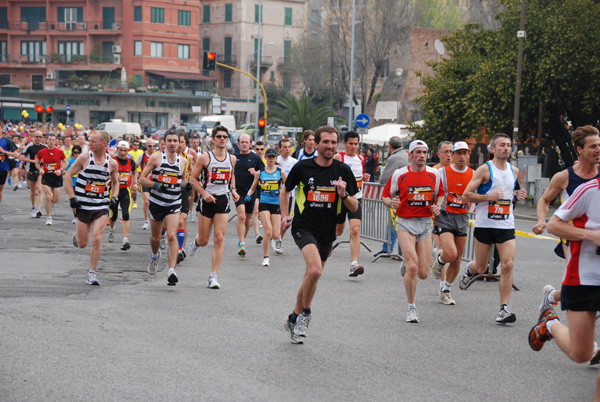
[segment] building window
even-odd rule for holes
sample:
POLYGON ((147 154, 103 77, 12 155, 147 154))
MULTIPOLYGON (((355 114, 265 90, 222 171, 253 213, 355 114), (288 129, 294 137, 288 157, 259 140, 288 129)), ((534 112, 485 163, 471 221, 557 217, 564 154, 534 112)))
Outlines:
POLYGON ((44 76, 40 74, 32 74, 31 77, 31 89, 34 90, 44 90, 43 83, 44 76))
POLYGON ((11 84, 11 75, 9 74, 0 74, 0 85, 6 85, 11 84))
POLYGON ((142 41, 134 41, 134 56, 142 56, 142 41))
POLYGON ((140 6, 134 6, 134 22, 141 22, 142 20, 142 7, 140 6))
MULTIPOLYGON (((202 50, 203 52, 207 52, 210 51, 210 38, 202 38, 202 50)), ((205 70, 203 70, 203 74, 204 76, 208 76, 209 74, 209 72, 205 70)))
POLYGON ((203 8, 203 23, 210 23, 210 5, 204 5, 203 8))
POLYGON ((257 5, 259 4, 255 5, 255 23, 261 23, 262 21, 262 5, 257 5))
POLYGON ((0 29, 7 29, 8 27, 7 11, 7 7, 0 7, 0 29))
POLYGON ((320 21, 320 10, 312 10, 311 17, 312 22, 315 23, 319 23, 320 21))
POLYGON ((57 11, 58 23, 66 23, 83 22, 83 7, 58 7, 57 11))
POLYGON ((58 41, 58 53, 64 56, 67 63, 73 62, 73 56, 78 55, 84 55, 84 45, 83 41, 58 41))
POLYGON ((284 73, 282 74, 283 78, 283 88, 287 90, 290 90, 291 86, 291 77, 289 73, 284 73))
POLYGON ((292 44, 291 40, 284 40, 284 63, 286 64, 291 63, 292 45, 292 44))
POLYGON ((8 60, 8 56, 7 41, 0 41, 0 61, 5 62, 9 61, 8 60))
POLYGON ((230 37, 225 37, 224 40, 224 59, 225 63, 231 63, 232 61, 232 38, 230 37))
POLYGON ((178 11, 178 25, 185 26, 191 26, 191 11, 179 10, 178 11))
POLYGON ((151 42, 151 57, 155 57, 162 58, 163 56, 163 43, 159 42, 151 42))
POLYGON ((151 10, 151 22, 154 23, 164 23, 164 8, 160 8, 152 7, 151 10))
POLYGON ((223 76, 224 81, 223 84, 224 88, 231 88, 231 80, 232 74, 231 70, 225 70, 223 76))
POLYGON ((285 19, 284 24, 287 26, 291 26, 292 24, 292 8, 285 8, 285 19))
POLYGON ((181 59, 189 59, 190 57, 190 45, 186 45, 178 44, 178 58, 181 59))
POLYGON ((46 55, 46 41, 21 41, 21 55, 26 56, 26 60, 30 62, 39 62, 39 57, 45 55, 46 55))
POLYGON ((261 49, 262 45, 262 38, 254 38, 254 62, 256 62, 258 61, 259 53, 263 53, 259 51, 261 49))
POLYGON ((232 3, 226 3, 225 6, 225 22, 232 22, 232 12, 233 7, 232 3))
POLYGON ((138 87, 142 86, 142 76, 140 75, 133 75, 133 79, 135 80, 135 85, 138 87))
POLYGON ((39 29, 39 22, 46 22, 46 7, 21 7, 21 22, 27 23, 29 30, 34 30, 39 29))

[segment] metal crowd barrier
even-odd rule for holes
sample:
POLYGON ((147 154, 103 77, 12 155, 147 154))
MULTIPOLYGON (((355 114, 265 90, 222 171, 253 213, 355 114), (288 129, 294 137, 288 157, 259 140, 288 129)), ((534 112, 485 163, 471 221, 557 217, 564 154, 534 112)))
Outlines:
POLYGON ((388 252, 379 255, 372 261, 375 261, 380 258, 393 258, 400 259, 401 257, 393 252, 391 245, 391 230, 395 230, 395 226, 389 209, 383 204, 382 200, 383 184, 368 182, 363 182, 362 220, 360 228, 360 237, 363 238, 387 244, 387 248, 388 252))

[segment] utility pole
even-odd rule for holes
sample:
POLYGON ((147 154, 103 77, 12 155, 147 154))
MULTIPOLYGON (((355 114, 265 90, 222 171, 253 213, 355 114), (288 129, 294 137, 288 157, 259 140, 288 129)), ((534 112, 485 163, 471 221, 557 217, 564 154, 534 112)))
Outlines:
POLYGON ((521 87, 522 70, 523 58, 523 53, 524 39, 526 35, 525 26, 526 0, 522 0, 520 19, 520 27, 517 33, 518 43, 518 51, 517 72, 515 96, 513 130, 513 150, 516 158, 518 146, 519 118, 520 107, 521 87))
POLYGON ((352 9, 352 19, 351 58, 350 81, 350 86, 349 113, 349 117, 348 124, 349 130, 353 130, 353 118, 354 120, 353 111, 354 105, 353 101, 354 95, 353 87, 354 75, 354 65, 355 43, 355 30, 356 4, 356 0, 353 0, 352 9))

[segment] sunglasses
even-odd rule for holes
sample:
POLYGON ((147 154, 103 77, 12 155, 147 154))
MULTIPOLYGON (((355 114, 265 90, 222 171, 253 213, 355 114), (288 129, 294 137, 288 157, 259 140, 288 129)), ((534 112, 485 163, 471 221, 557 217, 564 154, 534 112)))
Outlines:
POLYGON ((36 136, 33 138, 43 138, 43 136, 36 136))
POLYGON ((256 151, 264 151, 264 148, 256 148, 256 151))
POLYGON ((80 152, 72 152, 72 155, 76 155, 81 153, 80 152))
POLYGON ((228 135, 224 135, 219 134, 215 135, 215 138, 220 139, 228 139, 229 137, 228 135))

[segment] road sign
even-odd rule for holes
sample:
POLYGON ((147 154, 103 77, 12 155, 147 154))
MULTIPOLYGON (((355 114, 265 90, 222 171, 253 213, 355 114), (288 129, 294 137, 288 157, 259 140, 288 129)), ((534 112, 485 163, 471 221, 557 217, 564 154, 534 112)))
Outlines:
POLYGON ((359 128, 357 131, 358 134, 368 134, 368 129, 366 128, 359 128))
POLYGON ((70 105, 71 104, 67 104, 66 107, 66 111, 70 111, 71 110, 70 105))
POLYGON ((365 114, 359 114, 356 118, 355 122, 359 128, 367 128, 370 122, 370 118, 365 114))

